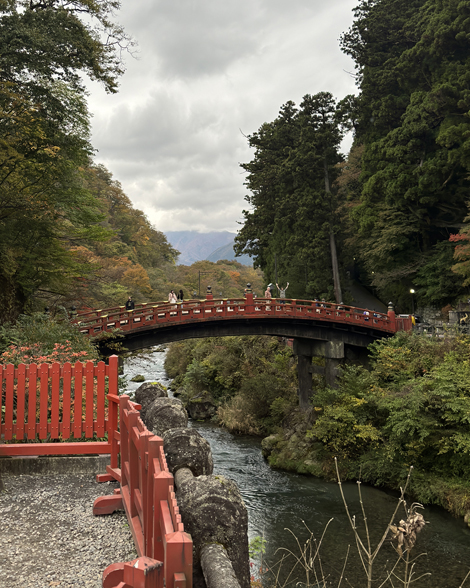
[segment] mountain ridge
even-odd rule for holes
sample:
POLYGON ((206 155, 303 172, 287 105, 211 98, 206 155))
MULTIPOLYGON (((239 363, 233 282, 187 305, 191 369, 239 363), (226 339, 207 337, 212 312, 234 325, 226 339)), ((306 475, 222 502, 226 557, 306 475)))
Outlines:
POLYGON ((232 260, 236 260, 244 265, 251 266, 253 262, 248 256, 235 257, 235 253, 233 249, 234 241, 236 234, 228 231, 217 231, 202 233, 195 231, 167 231, 165 235, 170 244, 180 252, 177 263, 179 265, 191 265, 198 261, 207 260, 216 262, 222 259, 232 260))

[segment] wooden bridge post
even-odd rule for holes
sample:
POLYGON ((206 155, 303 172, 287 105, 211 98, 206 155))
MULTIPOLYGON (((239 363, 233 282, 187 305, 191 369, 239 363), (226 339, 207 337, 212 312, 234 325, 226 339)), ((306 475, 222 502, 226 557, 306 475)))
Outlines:
POLYGON ((251 288, 251 284, 249 282, 245 291, 245 311, 248 315, 248 313, 253 313, 254 311, 254 301, 253 292, 251 288))
POLYGON ((312 394, 312 374, 311 370, 312 360, 312 356, 300 354, 297 356, 298 360, 298 382, 299 386, 298 390, 299 400, 299 405, 301 409, 306 410, 309 405, 309 401, 312 394))
POLYGON ((345 356, 345 344, 341 341, 323 341, 295 338, 294 341, 294 352, 297 356, 298 361, 299 405, 301 409, 306 410, 310 404, 310 400, 314 393, 312 389, 312 373, 315 369, 312 365, 312 359, 315 355, 325 358, 325 368, 318 368, 324 376, 327 384, 332 387, 336 387, 336 380, 339 366, 343 363, 345 356))
POLYGON ((311 345, 309 341, 295 337, 293 350, 297 356, 298 362, 297 366, 298 382, 299 407, 304 411, 308 408, 310 399, 312 395, 312 369, 311 371, 313 353, 311 345))
POLYGON ((387 313, 390 320, 390 323, 392 327, 395 332, 397 331, 396 319, 396 315, 394 310, 394 306, 392 302, 389 302, 388 305, 388 313, 387 313))

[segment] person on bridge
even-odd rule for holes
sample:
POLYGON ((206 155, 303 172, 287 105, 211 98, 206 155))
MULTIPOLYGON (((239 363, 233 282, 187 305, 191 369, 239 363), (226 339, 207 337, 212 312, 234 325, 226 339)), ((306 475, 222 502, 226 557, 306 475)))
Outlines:
POLYGON ((171 303, 177 303, 177 296, 173 290, 171 290, 168 296, 168 302, 171 303))
POLYGON ((281 299, 281 304, 285 304, 286 292, 287 289, 289 285, 289 282, 287 282, 287 284, 285 288, 283 290, 276 282, 276 286, 278 289, 280 294, 279 296, 281 299))
MULTIPOLYGON (((268 285, 265 292, 264 297, 268 299, 271 299, 272 297, 270 285, 268 285)), ((270 306, 266 306, 266 310, 271 310, 271 308, 270 306)))
POLYGON ((126 302, 125 307, 127 311, 129 311, 134 310, 135 306, 134 302, 131 297, 132 296, 129 296, 127 301, 126 302))
POLYGON ((177 298, 178 302, 182 304, 184 300, 183 290, 181 288, 177 296, 177 298))

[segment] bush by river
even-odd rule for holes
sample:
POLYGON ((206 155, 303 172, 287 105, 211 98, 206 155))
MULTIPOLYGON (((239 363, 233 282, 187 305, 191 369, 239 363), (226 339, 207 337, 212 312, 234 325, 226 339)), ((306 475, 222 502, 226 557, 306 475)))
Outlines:
POLYGON ((411 333, 400 333, 392 338, 381 340, 370 346, 370 368, 354 365, 344 366, 336 389, 327 387, 320 376, 314 375, 314 393, 311 406, 305 413, 298 410, 295 356, 283 341, 266 337, 234 337, 194 340, 171 344, 165 364, 168 375, 174 379, 173 388, 180 389, 186 402, 207 389, 218 407, 216 421, 233 432, 263 436, 263 452, 273 467, 334 479, 334 457, 338 458, 343 479, 361 479, 376 485, 397 488, 403 485, 410 467, 414 467, 410 491, 420 502, 440 505, 456 515, 470 517, 470 353, 470 338, 466 336, 450 336, 443 339, 430 339, 411 333))

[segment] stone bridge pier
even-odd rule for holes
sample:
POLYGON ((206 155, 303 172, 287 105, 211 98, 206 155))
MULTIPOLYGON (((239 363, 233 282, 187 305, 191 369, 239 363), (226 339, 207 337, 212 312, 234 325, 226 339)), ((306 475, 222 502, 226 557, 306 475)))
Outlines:
POLYGON ((363 345, 355 345, 346 343, 340 340, 323 341, 296 337, 294 341, 293 351, 297 356, 298 360, 299 404, 300 408, 307 409, 309 405, 310 399, 314 394, 312 387, 312 374, 317 373, 325 376, 326 384, 332 387, 336 387, 336 380, 340 366, 346 361, 367 365, 368 359, 368 353, 367 348, 363 345), (325 363, 324 367, 313 365, 312 362, 313 357, 320 357, 324 358, 325 363))

